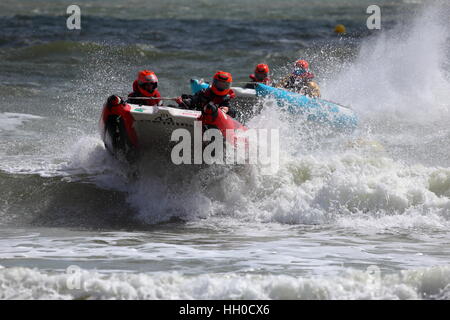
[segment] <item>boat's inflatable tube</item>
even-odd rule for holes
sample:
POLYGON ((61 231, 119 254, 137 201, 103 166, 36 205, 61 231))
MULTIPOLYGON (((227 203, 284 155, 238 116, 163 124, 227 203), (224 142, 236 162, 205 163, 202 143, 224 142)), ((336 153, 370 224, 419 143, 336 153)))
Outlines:
POLYGON ((199 121, 201 126, 202 130, 209 128, 217 128, 230 144, 236 145, 237 139, 235 130, 247 130, 242 124, 227 115, 219 109, 215 115, 203 114, 200 111, 181 109, 169 106, 143 106, 124 103, 114 106, 104 105, 99 124, 100 133, 107 149, 111 152, 116 155, 121 152, 129 161, 142 152, 157 150, 166 150, 170 144, 171 135, 174 130, 180 128, 187 129, 193 138, 194 127, 195 121, 199 121))
POLYGON ((354 129, 357 125, 358 121, 356 116, 352 110, 348 108, 329 101, 318 98, 311 98, 307 96, 291 92, 283 89, 271 87, 263 84, 258 84, 255 89, 256 91, 256 95, 260 97, 273 97, 277 102, 280 107, 286 107, 289 112, 294 113, 305 114, 309 120, 322 123, 328 123, 335 127, 342 129, 354 129))

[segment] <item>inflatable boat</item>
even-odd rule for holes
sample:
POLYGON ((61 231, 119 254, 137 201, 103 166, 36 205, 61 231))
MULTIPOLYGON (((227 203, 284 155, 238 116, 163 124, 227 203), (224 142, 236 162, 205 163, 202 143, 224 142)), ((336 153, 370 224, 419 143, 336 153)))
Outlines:
POLYGON ((358 123, 358 120, 354 112, 349 108, 340 105, 336 103, 318 98, 314 98, 285 90, 286 89, 276 88, 259 83, 255 89, 257 97, 271 97, 275 99, 279 107, 286 108, 290 113, 297 114, 302 114, 306 115, 307 119, 316 122, 328 124, 339 129, 351 130, 355 129, 358 123))
MULTIPOLYGON (((314 98, 288 91, 284 89, 268 86, 260 83, 255 86, 255 89, 246 89, 238 87, 231 87, 235 92, 238 99, 243 98, 247 99, 247 103, 251 103, 255 104, 258 97, 270 97, 274 98, 278 106, 283 108, 293 114, 302 114, 306 116, 308 120, 330 125, 338 129, 351 130, 355 129, 358 123, 358 120, 355 114, 351 109, 333 102, 318 98, 314 98)), ((191 90, 193 94, 203 89, 207 88, 209 84, 200 80, 191 79, 191 90)), ((247 105, 243 112, 249 112, 254 109, 247 105)))
POLYGON ((174 106, 147 106, 131 104, 124 102, 116 105, 112 105, 107 102, 103 108, 99 123, 99 128, 101 136, 106 148, 115 155, 123 154, 127 160, 131 160, 140 154, 146 152, 167 152, 176 142, 171 142, 171 136, 175 129, 182 128, 188 130, 192 138, 196 126, 203 132, 210 128, 217 128, 228 143, 235 145, 238 139, 237 130, 247 130, 247 128, 237 121, 229 116, 219 109, 214 114, 204 114, 200 111, 181 109, 174 106))

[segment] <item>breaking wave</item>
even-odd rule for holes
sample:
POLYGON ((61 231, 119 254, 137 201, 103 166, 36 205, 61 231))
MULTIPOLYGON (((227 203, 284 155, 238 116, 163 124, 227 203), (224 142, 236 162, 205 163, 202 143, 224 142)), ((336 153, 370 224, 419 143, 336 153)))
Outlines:
POLYGON ((276 275, 243 275, 232 273, 226 275, 210 274, 191 276, 175 273, 146 274, 142 273, 101 273, 79 269, 79 278, 75 279, 73 274, 57 272, 45 272, 34 269, 17 267, 0 269, 1 299, 170 299, 219 299, 223 300, 236 299, 264 300, 269 299, 296 299, 313 300, 382 299, 388 300, 409 299, 450 299, 450 268, 448 266, 404 271, 386 275, 348 269, 341 276, 325 277, 321 276, 310 278, 276 275), (73 289, 78 283, 80 289, 73 289))

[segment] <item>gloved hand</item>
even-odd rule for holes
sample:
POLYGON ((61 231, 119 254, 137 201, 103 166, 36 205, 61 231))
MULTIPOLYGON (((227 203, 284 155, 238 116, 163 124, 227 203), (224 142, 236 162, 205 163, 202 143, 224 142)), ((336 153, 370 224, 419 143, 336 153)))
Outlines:
POLYGON ((178 105, 184 104, 182 97, 175 97, 177 98, 173 99, 178 105))
POLYGON ((117 106, 124 103, 123 99, 119 96, 115 95, 111 95, 107 100, 107 104, 110 108, 111 107, 117 106))
POLYGON ((223 97, 223 102, 227 102, 231 100, 231 96, 228 94, 223 97))
POLYGON ((215 118, 217 115, 218 109, 217 105, 216 105, 212 102, 210 102, 204 107, 203 112, 204 114, 211 115, 215 118))
POLYGON ((229 108, 225 106, 219 108, 224 112, 227 113, 229 112, 229 108))

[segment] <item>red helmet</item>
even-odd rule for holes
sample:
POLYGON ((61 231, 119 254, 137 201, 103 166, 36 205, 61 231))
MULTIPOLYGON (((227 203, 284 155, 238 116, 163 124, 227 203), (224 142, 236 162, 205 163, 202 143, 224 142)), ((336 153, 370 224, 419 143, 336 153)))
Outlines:
POLYGON ((309 63, 305 60, 297 60, 295 63, 295 67, 300 68, 307 70, 309 67, 309 63))
POLYGON ((212 90, 214 94, 222 96, 226 95, 230 92, 232 80, 232 77, 230 73, 222 71, 217 71, 213 78, 213 82, 211 86, 211 90, 212 90))
POLYGON ((152 94, 157 87, 158 85, 158 79, 156 75, 153 71, 148 70, 144 70, 139 72, 138 73, 137 82, 139 86, 139 88, 148 94, 152 94))
POLYGON ((255 74, 259 73, 261 74, 263 73, 268 74, 269 72, 269 66, 266 64, 258 64, 255 69, 255 74))
POLYGON ((259 81, 262 81, 268 77, 269 71, 269 66, 266 64, 258 64, 255 69, 254 74, 255 78, 259 81))

